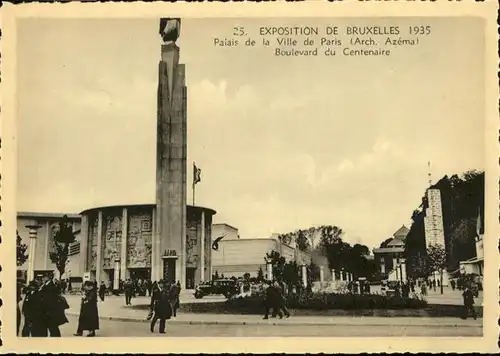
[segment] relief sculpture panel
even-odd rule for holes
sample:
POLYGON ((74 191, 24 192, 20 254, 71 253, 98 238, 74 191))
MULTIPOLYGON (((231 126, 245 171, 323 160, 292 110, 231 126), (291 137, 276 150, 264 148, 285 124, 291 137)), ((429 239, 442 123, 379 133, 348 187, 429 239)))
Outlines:
POLYGON ((116 214, 114 215, 109 215, 104 217, 103 228, 103 269, 110 269, 114 268, 114 263, 116 258, 120 258, 121 245, 122 239, 122 214, 116 214))
POLYGON ((211 265, 212 243, 212 238, 211 234, 212 226, 212 217, 207 214, 205 220, 205 266, 209 271, 209 266, 211 265))
POLYGON ((152 235, 152 217, 150 211, 135 212, 131 211, 129 215, 127 243, 127 264, 129 268, 142 268, 151 267, 151 257, 152 235))
POLYGON ((97 260, 97 255, 98 225, 98 221, 97 217, 93 216, 95 217, 89 217, 89 240, 91 247, 90 266, 90 270, 96 270, 97 260))
POLYGON ((199 229, 198 222, 195 215, 189 215, 187 222, 187 227, 186 234, 187 232, 186 241, 186 267, 196 267, 198 262, 199 253, 197 248, 198 244, 198 233, 199 229))
MULTIPOLYGON (((210 270, 210 266, 212 262, 211 260, 212 256, 212 218, 213 217, 206 213, 205 218, 205 266, 208 272, 210 270)), ((206 277, 211 278, 211 275, 206 277)))

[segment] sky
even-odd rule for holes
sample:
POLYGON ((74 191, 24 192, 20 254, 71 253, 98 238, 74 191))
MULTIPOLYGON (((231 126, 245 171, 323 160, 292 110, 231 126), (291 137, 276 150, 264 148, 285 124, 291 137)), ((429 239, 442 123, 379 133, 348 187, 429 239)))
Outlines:
MULTIPOLYGON (((484 170, 484 39, 480 19, 427 18, 424 23, 432 26, 432 35, 422 38, 418 46, 394 49, 390 57, 276 57, 268 47, 221 48, 213 46, 213 38, 231 37, 233 27, 241 26, 260 43, 258 28, 265 25, 398 25, 423 24, 421 19, 270 19, 183 19, 179 41, 181 63, 185 63, 188 91, 188 188, 192 179, 192 161, 202 169, 202 180, 196 187, 196 204, 216 209, 215 222, 224 222, 239 228, 242 238, 263 237, 318 225, 331 224, 343 228, 346 241, 376 247, 403 224, 410 226, 412 211, 418 206, 428 184, 429 160, 433 179, 472 169, 484 170)), ((17 101, 17 211, 77 213, 92 207, 123 204, 155 203, 155 159, 157 74, 161 40, 158 34, 158 19, 71 20, 67 19, 22 19, 18 24, 17 101)), ((188 203, 192 203, 192 191, 188 190, 188 203)))

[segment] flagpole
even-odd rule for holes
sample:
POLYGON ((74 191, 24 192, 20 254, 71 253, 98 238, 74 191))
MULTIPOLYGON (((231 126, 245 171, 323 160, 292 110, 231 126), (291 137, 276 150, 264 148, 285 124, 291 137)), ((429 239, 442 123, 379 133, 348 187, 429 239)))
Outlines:
POLYGON ((195 188, 196 170, 195 166, 196 167, 194 160, 193 163, 193 179, 192 184, 193 198, 192 196, 193 202, 193 206, 195 206, 195 188))

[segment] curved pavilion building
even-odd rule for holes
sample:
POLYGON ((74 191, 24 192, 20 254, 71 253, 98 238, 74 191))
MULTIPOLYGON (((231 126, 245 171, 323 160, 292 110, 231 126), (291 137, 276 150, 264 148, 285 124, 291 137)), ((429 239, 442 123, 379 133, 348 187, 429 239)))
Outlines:
MULTIPOLYGON (((157 280, 166 277, 181 281, 179 268, 184 270, 182 283, 187 289, 191 289, 201 281, 211 279, 212 250, 211 246, 212 228, 212 220, 216 212, 209 208, 186 205, 186 222, 185 251, 171 249, 159 235, 156 226, 156 204, 151 204, 135 205, 105 206, 85 210, 79 215, 69 215, 77 240, 70 247, 70 255, 67 270, 72 276, 83 276, 110 284, 115 284, 119 279, 136 278, 157 280), (180 263, 180 255, 185 256, 184 263, 180 263)), ((34 261, 34 273, 53 272, 55 268, 48 255, 53 251, 53 236, 62 214, 19 213, 18 218, 18 229, 24 243, 28 244, 26 225, 38 225, 34 261)))

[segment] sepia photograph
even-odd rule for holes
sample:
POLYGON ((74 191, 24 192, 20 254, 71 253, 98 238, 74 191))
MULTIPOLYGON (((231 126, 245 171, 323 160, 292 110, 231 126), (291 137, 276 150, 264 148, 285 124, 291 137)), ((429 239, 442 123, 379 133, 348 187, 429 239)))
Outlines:
POLYGON ((27 17, 16 19, 15 76, 15 173, 17 341, 54 337, 76 340, 86 338, 241 338, 364 337, 483 338, 487 293, 496 294, 496 286, 486 287, 484 243, 497 246, 486 227, 495 216, 489 215, 485 193, 492 156, 487 154, 486 62, 487 42, 483 17, 181 17, 164 11, 158 17, 126 18, 59 18, 27 17))

